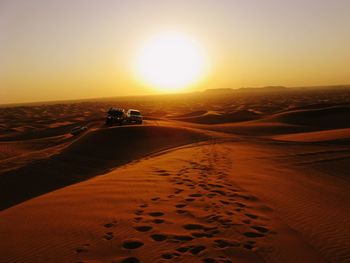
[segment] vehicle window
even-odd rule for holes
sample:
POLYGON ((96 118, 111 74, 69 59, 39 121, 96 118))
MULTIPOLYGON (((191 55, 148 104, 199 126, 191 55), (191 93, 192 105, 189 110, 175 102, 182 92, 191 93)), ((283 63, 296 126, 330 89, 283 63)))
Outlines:
POLYGON ((130 111, 130 114, 133 115, 140 115, 140 112, 136 111, 130 111))
POLYGON ((113 111, 108 114, 115 116, 119 116, 123 115, 123 112, 119 111, 113 111))

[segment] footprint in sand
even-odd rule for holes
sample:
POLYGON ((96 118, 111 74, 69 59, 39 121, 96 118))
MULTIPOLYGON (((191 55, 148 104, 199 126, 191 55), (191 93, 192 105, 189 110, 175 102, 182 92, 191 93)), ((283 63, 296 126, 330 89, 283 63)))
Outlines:
POLYGON ((153 217, 159 217, 164 215, 164 213, 162 212, 150 212, 149 215, 153 217))
POLYGON ((270 230, 266 228, 261 226, 252 226, 251 228, 259 232, 264 233, 266 233, 270 230))
POLYGON ((256 219, 259 217, 257 215, 253 214, 246 213, 245 215, 250 218, 252 219, 256 219))
POLYGON ((246 249, 249 250, 253 250, 255 247, 256 249, 255 242, 253 241, 248 241, 242 246, 246 249))
POLYGON ((134 221, 137 223, 143 220, 143 217, 136 217, 135 216, 134 221))
POLYGON ((240 246, 242 244, 236 241, 227 240, 223 239, 218 239, 214 241, 216 246, 219 248, 236 247, 240 246))
POLYGON ((78 253, 87 252, 88 250, 88 246, 89 248, 90 244, 83 244, 83 245, 75 249, 75 252, 78 253))
POLYGON ((179 247, 175 249, 177 251, 181 253, 186 253, 190 248, 191 250, 192 246, 181 246, 183 247, 179 247))
MULTIPOLYGON (((245 207, 246 207, 246 205, 242 203, 238 202, 235 202, 236 205, 242 208, 245 207)), ((235 201, 233 200, 235 199, 231 200, 231 201, 235 201)))
POLYGON ((161 224, 165 222, 165 220, 163 219, 157 218, 152 221, 152 222, 156 224, 161 224))
POLYGON ((183 228, 187 230, 203 230, 205 227, 199 224, 185 224, 187 225, 183 225, 183 228))
POLYGON ((157 173, 161 176, 169 176, 170 174, 167 170, 159 169, 161 170, 156 170, 157 173))
POLYGON ((112 222, 104 224, 103 226, 106 228, 110 228, 115 227, 116 223, 116 221, 112 221, 112 222))
POLYGON ((144 243, 138 240, 134 239, 129 239, 131 240, 125 240, 122 245, 123 248, 128 249, 135 249, 139 248, 144 245, 144 243))
POLYGON ((153 227, 151 226, 146 225, 142 225, 140 226, 136 226, 135 229, 140 232, 147 232, 153 229, 153 227))
POLYGON ((177 204, 174 206, 178 208, 183 208, 187 206, 187 204, 181 203, 177 204))
POLYGON ((199 246, 195 246, 189 250, 189 252, 195 255, 199 254, 201 252, 206 249, 206 247, 202 245, 197 245, 199 246))
POLYGON ((213 234, 202 232, 194 232, 190 234, 192 235, 192 236, 196 238, 202 238, 206 237, 204 238, 209 238, 213 237, 213 234))
POLYGON ((175 194, 178 194, 184 191, 183 189, 175 189, 175 194))
POLYGON ((245 235, 247 237, 251 238, 255 238, 264 237, 265 235, 261 233, 255 232, 246 232, 242 234, 245 235))
POLYGON ((182 255, 176 252, 172 252, 174 253, 165 253, 161 255, 162 258, 168 260, 170 260, 177 257, 181 256, 182 255))
POLYGON ((173 238, 178 241, 192 241, 194 238, 190 236, 184 235, 175 235, 173 238))
POLYGON ((142 215, 144 211, 145 210, 138 209, 140 210, 137 210, 133 213, 136 215, 142 215))
POLYGON ((208 186, 216 188, 222 188, 225 187, 219 184, 208 184, 208 186))
POLYGON ((189 197, 200 197, 203 195, 199 193, 194 193, 196 194, 190 194, 189 197))
POLYGON ((158 172, 159 176, 170 176, 170 173, 169 173, 165 171, 163 172, 158 172))
POLYGON ((126 258, 121 261, 121 263, 139 263, 141 262, 138 258, 132 257, 128 257, 130 258, 126 258))
POLYGON ((212 193, 221 194, 219 195, 226 196, 227 195, 225 191, 219 190, 211 190, 212 193))
POLYGON ((163 234, 153 234, 150 236, 154 241, 161 242, 167 239, 167 235, 163 234))
POLYGON ((112 240, 114 237, 113 232, 109 232, 105 233, 106 234, 102 237, 107 240, 112 240))
POLYGON ((174 255, 170 253, 164 253, 166 254, 162 254, 161 257, 164 259, 170 260, 171 259, 175 256, 174 255))

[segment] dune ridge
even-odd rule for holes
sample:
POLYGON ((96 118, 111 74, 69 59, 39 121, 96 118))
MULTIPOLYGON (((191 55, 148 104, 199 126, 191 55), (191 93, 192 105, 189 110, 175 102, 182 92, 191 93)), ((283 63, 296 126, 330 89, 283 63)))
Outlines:
POLYGON ((312 126, 325 129, 344 128, 350 127, 350 105, 343 106, 338 106, 321 108, 290 111, 283 113, 277 114, 268 118, 270 120, 276 120, 285 123, 299 125, 312 126))
POLYGON ((186 144, 202 141, 211 138, 208 134, 185 128, 160 126, 135 126, 108 128, 93 131, 83 136, 58 153, 48 158, 39 160, 0 175, 0 191, 3 197, 0 204, 0 208, 3 209, 34 197, 48 192, 92 177, 103 173, 117 166, 140 158, 155 152, 186 144))
POLYGON ((288 141, 303 142, 324 142, 345 143, 349 143, 350 141, 350 130, 349 128, 346 128, 342 129, 337 129, 318 131, 313 132, 297 133, 282 135, 280 135, 272 137, 273 139, 280 140, 288 141))
POLYGON ((172 119, 180 121, 196 123, 203 124, 214 124, 229 123, 246 121, 259 119, 260 115, 253 111, 247 110, 238 110, 238 111, 227 113, 222 113, 213 111, 201 112, 203 111, 191 112, 178 117, 172 117, 172 119))

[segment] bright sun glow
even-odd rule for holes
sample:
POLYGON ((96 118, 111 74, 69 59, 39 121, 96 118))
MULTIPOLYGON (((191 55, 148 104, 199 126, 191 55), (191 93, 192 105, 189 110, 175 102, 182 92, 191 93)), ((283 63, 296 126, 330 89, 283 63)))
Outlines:
POLYGON ((206 69, 206 63, 204 54, 201 48, 192 40, 187 36, 175 33, 165 33, 152 38, 146 42, 137 57, 136 66, 136 70, 139 78, 144 82, 162 91, 178 91, 196 83, 204 76, 206 69))

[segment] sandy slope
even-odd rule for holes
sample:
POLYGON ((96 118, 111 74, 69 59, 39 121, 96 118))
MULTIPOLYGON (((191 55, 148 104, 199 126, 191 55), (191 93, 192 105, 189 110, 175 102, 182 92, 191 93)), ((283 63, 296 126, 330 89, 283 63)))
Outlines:
POLYGON ((213 124, 228 123, 245 121, 258 119, 260 118, 259 114, 256 113, 252 111, 246 110, 238 110, 240 111, 236 111, 227 113, 222 113, 213 111, 203 112, 200 111, 188 113, 177 117, 172 117, 172 119, 187 122, 206 124, 213 124))
MULTIPOLYGON (((0 202, 0 209, 3 209, 39 195, 101 174, 119 165, 124 164, 151 153, 194 142, 208 139, 210 136, 208 132, 182 128, 178 127, 146 125, 142 126, 133 126, 106 128, 94 130, 86 134, 82 137, 74 141, 63 149, 59 148, 48 157, 38 159, 27 163, 21 159, 18 164, 9 171, 2 173, 0 177, 0 191, 2 195, 0 202)), ((15 166, 16 162, 10 162, 10 165, 15 166)))
MULTIPOLYGON (((181 121, 182 126, 199 127, 209 130, 252 136, 269 136, 287 134, 303 133, 300 138, 307 132, 314 132, 345 128, 349 128, 350 122, 350 108, 349 104, 327 107, 320 107, 323 105, 314 106, 310 108, 306 107, 299 109, 286 110, 285 112, 268 115, 262 117, 253 111, 238 111, 233 113, 221 114, 209 114, 207 113, 195 116, 186 117, 176 118, 174 120, 181 121)), ((336 139, 340 139, 349 138, 348 133, 338 133, 331 136, 336 139)), ((317 134, 305 134, 305 138, 310 138, 317 134)), ((296 139, 300 141, 302 139, 296 139)))
MULTIPOLYGON (((91 262, 150 262, 323 262, 348 262, 350 255, 349 209, 347 205, 350 199, 348 191, 349 181, 341 182, 316 173, 312 176, 301 169, 295 170, 287 167, 297 160, 300 149, 293 147, 293 153, 284 154, 281 146, 252 143, 247 144, 235 142, 186 147, 121 167, 103 176, 50 193, 1 212, 0 221, 0 231, 7 241, 1 243, 1 262, 71 262, 78 261, 91 262), (281 165, 281 158, 287 160, 281 165)), ((316 149, 307 149, 310 153, 316 149)))
POLYGON ((336 129, 319 131, 302 133, 298 133, 288 134, 275 136, 272 138, 279 140, 287 141, 306 142, 329 142, 331 141, 336 142, 349 141, 350 135, 350 128, 345 128, 343 129, 336 129))

